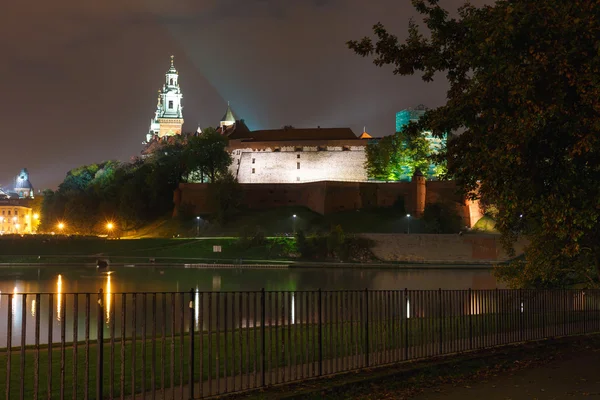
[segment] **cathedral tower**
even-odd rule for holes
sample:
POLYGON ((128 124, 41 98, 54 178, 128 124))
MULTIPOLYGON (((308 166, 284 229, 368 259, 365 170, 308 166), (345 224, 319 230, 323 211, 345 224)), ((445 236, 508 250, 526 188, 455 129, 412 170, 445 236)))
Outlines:
POLYGON ((181 101, 183 96, 182 95, 178 80, 178 73, 174 66, 174 56, 171 56, 170 67, 165 76, 165 82, 158 94, 157 107, 154 118, 151 121, 150 129, 147 138, 149 142, 156 134, 160 137, 181 134, 183 122, 182 106, 181 101))

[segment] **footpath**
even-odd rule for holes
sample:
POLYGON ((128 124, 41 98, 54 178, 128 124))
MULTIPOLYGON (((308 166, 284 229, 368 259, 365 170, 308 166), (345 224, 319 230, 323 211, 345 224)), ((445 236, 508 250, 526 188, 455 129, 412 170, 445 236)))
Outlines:
POLYGON ((538 400, 592 398, 600 399, 600 376, 597 371, 600 366, 600 334, 528 343, 442 358, 430 361, 413 362, 362 372, 346 374, 300 384, 275 387, 258 392, 237 395, 230 398, 258 399, 369 399, 462 400, 473 399, 496 400, 517 400, 534 399, 538 400))

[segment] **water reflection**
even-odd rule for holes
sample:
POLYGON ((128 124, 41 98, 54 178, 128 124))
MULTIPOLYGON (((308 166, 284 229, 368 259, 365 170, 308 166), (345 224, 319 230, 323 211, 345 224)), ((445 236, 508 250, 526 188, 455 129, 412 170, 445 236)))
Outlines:
POLYGON ((111 295, 112 291, 111 284, 111 273, 109 272, 107 276, 107 280, 105 290, 105 305, 106 319, 106 323, 108 324, 110 323, 111 301, 111 295))
POLYGON ((35 317, 36 307, 36 300, 34 299, 32 299, 31 304, 31 316, 34 317, 35 317))

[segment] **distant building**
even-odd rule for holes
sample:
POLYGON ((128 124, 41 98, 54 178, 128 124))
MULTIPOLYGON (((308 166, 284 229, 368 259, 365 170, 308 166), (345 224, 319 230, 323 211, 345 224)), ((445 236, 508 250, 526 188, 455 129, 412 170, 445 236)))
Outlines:
MULTIPOLYGON (((27 169, 22 169, 19 174, 15 179, 14 194, 16 194, 18 198, 34 198, 34 189, 29 179, 29 175, 27 169)), ((10 195, 9 195, 9 197, 15 197, 10 195)))
POLYGON ((161 137, 181 134, 182 128, 184 121, 182 111, 183 107, 181 103, 183 96, 179 84, 178 77, 178 73, 174 66, 174 56, 171 56, 170 68, 165 75, 165 82, 161 90, 158 91, 158 96, 156 109, 154 118, 151 120, 150 127, 147 137, 147 142, 151 141, 156 136, 161 137))
MULTIPOLYGON (((421 104, 414 108, 410 108, 400 111, 396 113, 396 117, 395 124, 396 132, 402 132, 407 125, 411 122, 417 122, 420 118, 424 116, 428 109, 427 107, 421 104)), ((430 132, 425 132, 426 136, 430 143, 432 151, 437 151, 442 148, 444 140, 433 136, 430 132)))
POLYGON ((29 234, 33 233, 35 217, 32 211, 32 208, 28 207, 22 199, 0 199, 0 234, 29 234))

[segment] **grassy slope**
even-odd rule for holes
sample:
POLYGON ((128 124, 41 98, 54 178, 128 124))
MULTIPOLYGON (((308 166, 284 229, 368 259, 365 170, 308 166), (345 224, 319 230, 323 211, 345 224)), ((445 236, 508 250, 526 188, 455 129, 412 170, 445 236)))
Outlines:
MULTIPOLYGON (((308 232, 315 231, 328 231, 332 226, 341 225, 345 232, 354 233, 404 233, 408 227, 408 223, 405 212, 392 208, 383 208, 368 210, 338 212, 323 216, 306 208, 296 207, 283 207, 278 209, 248 211, 241 213, 229 222, 223 225, 211 223, 204 219, 200 220, 199 231, 202 236, 237 236, 245 232, 251 233, 259 229, 269 236, 293 233, 294 229, 308 232), (292 215, 296 215, 295 222, 292 215)), ((197 223, 193 218, 189 220, 165 218, 135 232, 127 233, 132 237, 171 237, 175 236, 188 237, 196 235, 197 223)), ((410 222, 410 233, 418 233, 423 232, 422 222, 413 218, 410 222)))
MULTIPOLYGON (((137 257, 146 259, 151 257, 175 259, 197 258, 220 259, 263 259, 281 256, 268 246, 245 248, 237 244, 237 239, 226 238, 206 239, 201 240, 189 239, 169 239, 151 238, 132 240, 110 240, 99 238, 77 238, 55 237, 48 239, 33 236, 25 238, 0 238, 0 262, 60 262, 64 259, 56 256, 66 256, 64 261, 78 261, 76 256, 86 257, 91 259, 100 254, 114 258, 121 257, 125 260, 133 260, 137 257), (213 253, 213 245, 221 245, 222 253, 213 253)), ((290 241, 294 239, 279 239, 290 241)))

